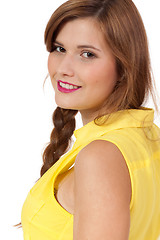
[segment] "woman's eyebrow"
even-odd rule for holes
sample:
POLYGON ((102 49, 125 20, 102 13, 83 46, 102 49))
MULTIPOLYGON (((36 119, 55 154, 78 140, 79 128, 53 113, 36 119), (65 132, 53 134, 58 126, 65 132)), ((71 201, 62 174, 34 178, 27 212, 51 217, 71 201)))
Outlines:
POLYGON ((93 47, 95 46, 89 45, 78 45, 77 48, 90 48, 101 52, 101 50, 97 48, 93 47))
POLYGON ((61 45, 59 46, 65 46, 63 44, 57 41, 52 42, 55 44, 61 45))
MULTIPOLYGON (((78 45, 77 47, 78 49, 83 48, 90 48, 101 52, 101 50, 91 45, 78 45)), ((61 43, 57 41, 54 41, 54 43, 59 45, 63 47, 65 46, 61 43)))

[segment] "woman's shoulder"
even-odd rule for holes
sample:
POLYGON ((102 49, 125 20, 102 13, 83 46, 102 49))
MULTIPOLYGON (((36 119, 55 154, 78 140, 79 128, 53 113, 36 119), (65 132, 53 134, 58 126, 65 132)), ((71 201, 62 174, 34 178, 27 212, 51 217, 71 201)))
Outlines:
MULTIPOLYGON (((121 186, 123 186, 121 190, 122 192, 124 191, 128 196, 127 195, 129 202, 131 198, 131 184, 130 175, 124 157, 118 147, 113 143, 109 141, 98 139, 91 142, 80 151, 77 156, 75 162, 74 170, 75 174, 75 179, 76 177, 76 173, 78 176, 78 174, 87 179, 91 177, 93 180, 92 184, 94 185, 98 185, 103 183, 103 187, 105 188, 105 184, 109 182, 110 186, 113 185, 113 190, 115 186, 115 184, 120 184, 121 181, 121 186)), ((87 185, 87 180, 86 183, 87 185)))
POLYGON ((124 163, 123 165, 125 168, 125 163, 123 155, 119 148, 113 142, 105 140, 106 139, 95 139, 84 147, 77 155, 75 162, 75 167, 80 164, 88 164, 92 166, 90 167, 98 167, 110 164, 112 164, 112 167, 116 167, 119 163, 122 167, 122 163, 124 163))
POLYGON ((97 164, 98 164, 99 161, 104 161, 106 162, 108 158, 116 157, 114 156, 116 155, 120 157, 118 158, 122 158, 122 155, 120 151, 116 145, 113 142, 109 141, 108 141, 104 138, 100 138, 102 139, 96 139, 87 144, 86 146, 82 148, 82 149, 78 154, 76 158, 75 165, 76 163, 78 158, 87 158, 89 162, 94 156, 94 163, 97 164))

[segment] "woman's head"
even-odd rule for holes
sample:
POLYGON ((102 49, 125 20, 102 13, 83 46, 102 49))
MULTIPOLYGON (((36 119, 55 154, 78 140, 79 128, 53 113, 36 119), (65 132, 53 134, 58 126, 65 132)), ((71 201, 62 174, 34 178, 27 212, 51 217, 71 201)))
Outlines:
POLYGON ((67 109, 74 109, 79 110, 84 122, 84 117, 87 116, 92 119, 97 115, 107 97, 112 92, 117 80, 117 74, 115 58, 111 52, 97 23, 93 18, 82 18, 70 21, 64 24, 53 43, 54 49, 49 55, 48 64, 48 69, 55 92, 55 100, 58 106, 67 109), (71 86, 76 85, 76 89, 63 89, 58 85, 62 83, 62 87, 64 87, 63 83, 68 83, 70 88, 71 86))
MULTIPOLYGON (((70 0, 65 3, 56 10, 51 17, 46 28, 45 35, 45 41, 48 52, 53 52, 54 48, 54 42, 60 37, 61 42, 65 44, 64 36, 67 34, 66 30, 76 25, 74 23, 82 21, 83 26, 80 28, 87 28, 88 21, 92 21, 97 29, 97 36, 100 31, 103 36, 106 46, 115 60, 116 72, 117 73, 116 82, 114 77, 111 91, 106 92, 106 97, 103 103, 104 111, 115 111, 128 108, 139 108, 146 98, 151 86, 150 66, 148 48, 147 39, 143 23, 139 14, 135 6, 131 0, 70 0)), ((69 80, 68 82, 77 85, 81 83, 78 79, 75 83, 69 80)), ((83 89, 81 89, 74 92, 78 94, 83 89)), ((69 38, 73 40, 76 36, 74 35, 69 38)), ((94 43, 98 39, 92 39, 94 43)), ((66 50, 64 45, 63 51, 66 50)), ((106 85, 107 81, 107 74, 106 77, 106 85)), ((84 72, 85 70, 85 63, 84 65, 84 72)), ((106 73, 108 70, 106 67, 106 73)), ((105 74, 105 69, 103 69, 103 70, 105 74)), ((99 81, 98 77, 96 81, 99 81)), ((53 67, 54 69, 54 62, 53 67)))

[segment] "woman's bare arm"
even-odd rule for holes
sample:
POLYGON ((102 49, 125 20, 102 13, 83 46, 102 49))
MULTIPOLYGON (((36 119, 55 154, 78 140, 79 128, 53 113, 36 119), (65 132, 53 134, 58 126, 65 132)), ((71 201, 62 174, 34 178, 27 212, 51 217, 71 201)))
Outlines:
POLYGON ((74 169, 74 219, 73 240, 128 240, 129 236, 130 222, 130 212, 131 188, 130 175, 126 164, 122 154, 115 144, 104 140, 95 140, 82 149, 79 153, 76 158, 74 169))

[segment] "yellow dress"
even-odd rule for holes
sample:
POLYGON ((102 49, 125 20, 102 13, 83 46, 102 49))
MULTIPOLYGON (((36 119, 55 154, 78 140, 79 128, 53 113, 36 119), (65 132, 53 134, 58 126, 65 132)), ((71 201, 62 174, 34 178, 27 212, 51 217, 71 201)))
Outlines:
MULTIPOLYGON (((74 131, 74 135, 76 140, 71 150, 60 158, 36 183, 30 191, 24 203, 22 210, 21 218, 24 237, 24 240, 73 240, 73 215, 66 211, 57 201, 54 195, 55 181, 58 175, 67 171, 72 166, 79 151, 90 142, 96 139, 103 139, 114 143, 120 150, 124 157, 129 170, 132 188, 132 197, 130 205, 130 210, 131 220, 129 240, 156 240, 160 234, 160 141, 154 141, 158 138, 160 138, 160 129, 153 123, 154 117, 154 110, 149 108, 124 110, 112 113, 106 125, 98 126, 93 121, 74 131), (149 138, 153 140, 148 140, 149 138)), ((103 116, 100 121, 104 118, 103 116)))

